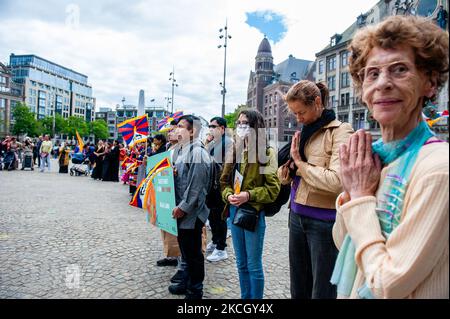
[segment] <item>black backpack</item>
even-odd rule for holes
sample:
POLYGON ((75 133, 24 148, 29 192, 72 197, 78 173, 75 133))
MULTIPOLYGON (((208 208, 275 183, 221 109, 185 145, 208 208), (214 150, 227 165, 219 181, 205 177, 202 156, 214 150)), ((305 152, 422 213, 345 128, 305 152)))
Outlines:
MULTIPOLYGON (((205 202, 206 206, 211 210, 218 211, 223 211, 225 204, 222 199, 222 196, 220 186, 220 179, 222 171, 222 165, 215 160, 214 156, 210 156, 211 164, 211 171, 209 184, 205 202)), ((206 149, 204 145, 201 145, 201 148, 207 151, 208 155, 209 153, 207 149, 206 149)), ((190 146, 190 152, 192 153, 193 149, 193 145, 190 146)), ((186 165, 190 166, 189 164, 186 165)))
POLYGON ((220 179, 222 171, 222 165, 215 160, 213 156, 211 156, 211 182, 208 193, 206 197, 206 205, 210 210, 219 211, 223 211, 225 204, 222 199, 220 184, 220 179))
MULTIPOLYGON (((281 185, 280 191, 277 197, 273 203, 267 204, 264 205, 265 217, 271 217, 278 213, 283 205, 287 203, 290 197, 291 187, 290 183, 287 185, 281 185)), ((290 151, 291 143, 289 143, 279 150, 278 155, 278 167, 284 165, 290 158, 290 151)))

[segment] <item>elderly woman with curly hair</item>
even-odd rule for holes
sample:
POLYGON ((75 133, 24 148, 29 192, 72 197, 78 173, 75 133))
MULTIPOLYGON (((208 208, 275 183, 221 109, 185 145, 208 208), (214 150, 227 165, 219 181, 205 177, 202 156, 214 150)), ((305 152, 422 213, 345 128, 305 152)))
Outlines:
POLYGON ((371 135, 363 130, 354 133, 347 144, 340 147, 341 176, 344 192, 340 194, 336 202, 337 216, 333 231, 333 237, 339 253, 331 281, 338 286, 338 297, 364 298, 449 298, 449 149, 447 143, 436 138, 422 118, 422 109, 429 100, 434 100, 448 78, 448 52, 449 40, 448 33, 423 18, 414 17, 392 16, 379 24, 360 30, 351 42, 350 70, 357 92, 381 127, 382 138, 372 144, 371 135))

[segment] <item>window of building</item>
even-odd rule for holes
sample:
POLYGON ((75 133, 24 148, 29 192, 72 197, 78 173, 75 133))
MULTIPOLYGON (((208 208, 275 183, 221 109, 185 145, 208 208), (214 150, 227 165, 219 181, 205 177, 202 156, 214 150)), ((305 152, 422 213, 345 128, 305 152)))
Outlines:
POLYGON ((353 127, 355 130, 355 131, 359 129, 363 129, 364 127, 365 117, 365 113, 363 112, 354 112, 353 115, 353 127))
POLYGON ((345 51, 341 53, 341 66, 344 67, 348 65, 348 61, 349 53, 348 51, 345 51))
POLYGON ((318 72, 319 74, 323 74, 324 70, 324 62, 323 60, 319 60, 318 67, 318 72))
POLYGON ((348 124, 348 114, 340 114, 342 115, 338 115, 338 120, 342 122, 347 122, 348 124))
POLYGON ((267 116, 267 107, 265 107, 264 110, 264 115, 267 116))
POLYGON ((380 129, 380 126, 378 122, 374 120, 369 122, 370 124, 370 129, 380 129))
POLYGON ((274 127, 278 126, 277 125, 276 118, 274 118, 274 127))
POLYGON ((335 90, 335 76, 331 76, 327 78, 327 85, 330 91, 335 90))
POLYGON ((344 93, 346 94, 341 94, 341 101, 340 105, 343 106, 349 106, 350 102, 350 93, 344 93))
POLYGON ((332 71, 336 69, 336 56, 332 56, 327 59, 327 71, 332 71))
POLYGON ((349 72, 343 72, 341 75, 341 88, 349 87, 350 85, 350 77, 349 72))

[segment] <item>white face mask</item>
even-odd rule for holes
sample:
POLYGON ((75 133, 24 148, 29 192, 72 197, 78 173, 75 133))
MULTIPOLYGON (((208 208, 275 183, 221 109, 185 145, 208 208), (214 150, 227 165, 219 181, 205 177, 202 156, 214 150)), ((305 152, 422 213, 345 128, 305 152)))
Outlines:
POLYGON ((244 127, 239 127, 236 129, 236 133, 238 137, 243 138, 247 137, 249 135, 250 131, 250 127, 248 126, 242 126, 244 127))

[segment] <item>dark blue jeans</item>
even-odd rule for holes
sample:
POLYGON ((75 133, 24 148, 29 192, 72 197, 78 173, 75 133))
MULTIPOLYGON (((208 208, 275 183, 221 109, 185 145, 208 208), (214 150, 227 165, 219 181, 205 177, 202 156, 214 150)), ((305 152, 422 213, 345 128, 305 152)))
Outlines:
MULTIPOLYGON (((240 283, 241 293, 241 299, 262 299, 264 291, 264 276, 262 260, 263 245, 266 225, 265 222, 265 215, 262 210, 259 214, 258 223, 254 232, 249 231, 233 224, 231 226, 232 240, 235 253, 240 283)), ((236 211, 236 207, 230 204, 230 220, 233 221, 236 211)))
POLYGON ((333 221, 324 221, 294 214, 291 210, 289 220, 289 253, 290 279, 291 299, 336 299, 336 287, 329 282, 333 271, 338 252, 332 237, 332 233, 333 221))

